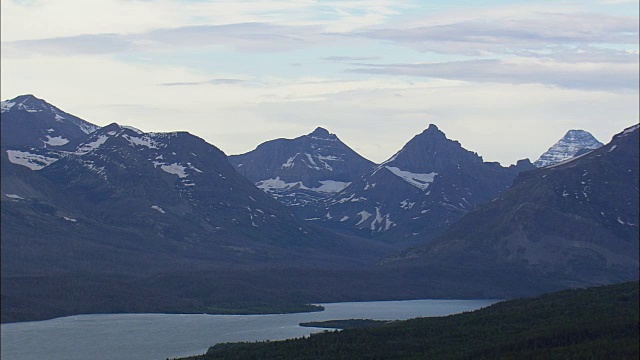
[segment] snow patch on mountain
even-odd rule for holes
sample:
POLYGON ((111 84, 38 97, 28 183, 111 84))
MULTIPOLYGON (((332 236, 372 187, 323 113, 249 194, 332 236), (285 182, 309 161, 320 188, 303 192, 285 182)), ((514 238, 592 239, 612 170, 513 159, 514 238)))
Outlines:
POLYGON ((156 205, 152 205, 151 208, 163 214, 167 213, 160 207, 156 205))
POLYGON ((147 135, 145 135, 141 137, 130 136, 126 134, 123 134, 122 137, 126 139, 130 144, 131 146, 135 148, 137 146, 144 146, 151 149, 159 149, 161 144, 155 141, 150 137, 147 135))
POLYGON ((46 135, 47 139, 47 141, 42 141, 46 144, 52 146, 61 146, 66 144, 70 141, 61 136, 53 137, 46 135))
POLYGON ((298 152, 297 154, 292 157, 291 157, 283 164, 282 164, 281 168, 291 168, 294 166, 294 162, 295 158, 300 154, 298 152))
POLYGON ((302 183, 300 182, 287 183, 279 178, 281 177, 277 177, 274 179, 268 179, 257 182, 256 186, 264 191, 267 191, 273 189, 288 189, 294 187, 294 186, 303 187, 302 183))
POLYGON ((180 178, 183 178, 188 176, 185 171, 186 167, 179 164, 178 163, 166 164, 155 162, 154 161, 154 165, 157 166, 159 165, 162 170, 170 174, 176 175, 180 178))
POLYGON ((349 182, 344 182, 332 180, 322 180, 318 182, 322 185, 318 187, 306 187, 301 181, 288 183, 280 179, 280 177, 276 177, 275 179, 270 179, 262 180, 256 183, 256 186, 264 191, 275 190, 283 190, 295 188, 325 193, 336 193, 342 190, 352 183, 349 182))
POLYGON ((124 125, 120 125, 121 128, 130 130, 138 134, 142 135, 146 134, 144 132, 132 126, 124 125))
POLYGON ((20 165, 27 167, 32 170, 39 170, 53 163, 60 159, 48 157, 42 155, 29 153, 29 152, 14 150, 6 150, 10 162, 15 164, 20 165))
POLYGON ((95 131, 101 127, 85 122, 76 122, 76 124, 80 129, 82 131, 86 134, 89 134, 95 131))
POLYGON ((410 184, 414 186, 423 190, 426 190, 433 181, 437 173, 433 172, 426 174, 417 173, 413 173, 408 171, 404 171, 396 167, 386 166, 384 167, 395 175, 401 178, 410 184))
POLYGON ((400 203, 400 207, 405 210, 409 210, 410 209, 415 205, 415 202, 410 202, 409 199, 405 199, 400 203))
POLYGON ((319 181, 322 185, 319 187, 311 189, 311 190, 328 193, 336 193, 341 191, 351 184, 351 182, 346 182, 331 180, 321 180, 323 181, 319 181))
POLYGON ((7 111, 11 110, 12 107, 16 105, 16 102, 6 101, 2 101, 0 104, 0 108, 2 113, 7 111))
POLYGON ((83 144, 79 147, 78 148, 75 153, 79 155, 83 155, 92 151, 98 148, 106 142, 109 138, 108 136, 104 135, 100 135, 97 139, 91 142, 83 144))
POLYGON ((358 226, 364 222, 372 216, 373 215, 365 210, 364 210, 356 214, 361 216, 360 222, 356 223, 356 226, 358 226))

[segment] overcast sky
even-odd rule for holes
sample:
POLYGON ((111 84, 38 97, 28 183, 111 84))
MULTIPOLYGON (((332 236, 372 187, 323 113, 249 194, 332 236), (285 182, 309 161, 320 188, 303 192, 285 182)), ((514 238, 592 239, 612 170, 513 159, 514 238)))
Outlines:
POLYGON ((508 165, 522 158, 535 159, 570 129, 586 129, 606 144, 614 134, 639 121, 639 0, 522 1, 512 0, 466 1, 337 0, 261 1, 156 0, 1 0, 1 96, 4 101, 22 94, 33 94, 70 113, 101 126, 114 122, 152 132, 185 130, 201 137, 229 154, 245 153, 266 140, 302 136, 322 125, 363 156, 375 162, 383 162, 431 123, 485 159, 508 165))

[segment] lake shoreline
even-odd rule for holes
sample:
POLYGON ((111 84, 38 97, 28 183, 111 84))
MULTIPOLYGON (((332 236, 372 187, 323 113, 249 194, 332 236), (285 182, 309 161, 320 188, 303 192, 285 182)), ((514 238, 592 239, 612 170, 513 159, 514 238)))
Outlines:
POLYGON ((88 353, 96 360, 157 359, 175 358, 201 354, 214 344, 228 342, 274 341, 302 337, 325 330, 321 328, 300 327, 299 323, 354 319, 397 320, 429 316, 443 316, 478 309, 493 304, 496 300, 420 300, 365 302, 324 303, 316 304, 325 307, 324 311, 300 313, 252 315, 159 314, 155 313, 133 314, 90 314, 65 317, 42 321, 2 324, 2 358, 21 360, 32 360, 46 358, 63 358, 69 360, 86 359, 88 353))

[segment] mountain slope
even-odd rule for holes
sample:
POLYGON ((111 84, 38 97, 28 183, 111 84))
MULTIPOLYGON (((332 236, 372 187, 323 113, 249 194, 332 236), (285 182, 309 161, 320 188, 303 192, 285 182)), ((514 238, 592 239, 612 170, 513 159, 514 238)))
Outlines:
POLYGON ((260 145, 254 150, 245 154, 229 156, 229 161, 235 166, 236 170, 248 178, 259 187, 287 205, 296 206, 303 205, 331 195, 341 190, 347 186, 359 176, 373 167, 374 163, 362 157, 342 142, 335 134, 331 134, 325 129, 319 127, 309 134, 293 139, 278 139, 266 142, 260 145))
MULTIPOLYGON (((639 206, 638 172, 639 150, 638 124, 614 136, 610 143, 580 157, 552 166, 520 174, 513 187, 489 203, 481 206, 467 215, 430 244, 409 250, 395 257, 387 259, 385 263, 457 267, 478 273, 485 271, 500 273, 500 269, 511 269, 548 278, 549 285, 566 286, 604 284, 638 278, 638 228, 639 206)), ((488 286, 499 279, 485 279, 488 286)))
POLYGON ((496 163, 485 163, 480 156, 463 148, 457 141, 451 140, 433 124, 416 136, 391 158, 364 175, 339 193, 320 203, 297 210, 309 220, 331 229, 356 233, 362 236, 375 236, 394 241, 411 241, 428 239, 438 234, 477 205, 490 200, 509 187, 517 174, 521 171, 534 168, 527 160, 519 162, 517 166, 506 168, 496 163))
POLYGON ((586 131, 582 130, 569 130, 560 140, 539 157, 533 164, 538 167, 544 167, 553 165, 584 153, 601 147, 603 144, 596 139, 593 135, 586 131))
POLYGON ((22 95, 10 100, 2 101, 0 121, 1 127, 1 142, 3 146, 24 145, 56 149, 63 147, 70 141, 81 138, 99 128, 98 126, 67 113, 48 103, 31 95, 22 95))

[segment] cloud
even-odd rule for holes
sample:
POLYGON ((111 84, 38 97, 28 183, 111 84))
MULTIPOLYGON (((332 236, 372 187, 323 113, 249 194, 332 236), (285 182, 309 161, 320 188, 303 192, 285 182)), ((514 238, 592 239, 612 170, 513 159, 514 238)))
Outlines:
POLYGON ((325 57, 321 58, 322 60, 330 62, 345 62, 362 61, 379 60, 383 58, 380 56, 359 57, 353 56, 328 56, 330 57, 325 57))
POLYGON ((518 14, 508 17, 494 16, 458 19, 454 18, 447 22, 446 18, 429 25, 406 28, 388 28, 363 31, 353 35, 369 39, 388 41, 420 50, 451 54, 478 55, 508 53, 520 49, 542 49, 559 45, 618 44, 638 44, 638 18, 607 15, 592 13, 569 13, 535 12, 518 14))
POLYGON ((321 1, 275 0, 268 1, 256 0, 237 1, 233 0, 201 1, 169 0, 138 1, 106 0, 79 0, 31 1, 21 2, 5 0, 1 1, 2 31, 4 41, 31 40, 49 38, 71 37, 81 34, 127 34, 144 33, 158 29, 168 29, 195 26, 204 26, 249 23, 267 23, 288 26, 320 26, 326 31, 350 31, 354 29, 384 23, 388 17, 397 14, 400 9, 405 8, 408 1, 391 0, 321 1))
POLYGON ((247 83, 249 81, 241 79, 223 78, 215 79, 206 81, 192 82, 177 82, 165 83, 159 84, 162 86, 189 86, 208 85, 231 85, 247 83))
POLYGON ((3 42, 2 46, 8 52, 7 56, 21 56, 27 54, 52 55, 79 54, 92 55, 97 54, 108 55, 126 52, 142 52, 146 51, 157 52, 176 51, 180 49, 225 46, 243 52, 274 52, 292 50, 330 42, 331 35, 321 33, 319 28, 312 26, 300 26, 294 27, 268 24, 264 23, 241 23, 239 24, 190 26, 168 29, 161 29, 139 34, 95 34, 56 38, 3 42))
POLYGON ((538 84, 588 90, 628 90, 637 91, 640 82, 638 69, 639 64, 637 55, 625 52, 600 50, 591 53, 585 52, 569 52, 527 57, 517 57, 501 59, 488 59, 412 64, 361 64, 347 71, 354 73, 363 73, 370 74, 412 76, 458 80, 473 82, 488 82, 518 84, 538 84))

